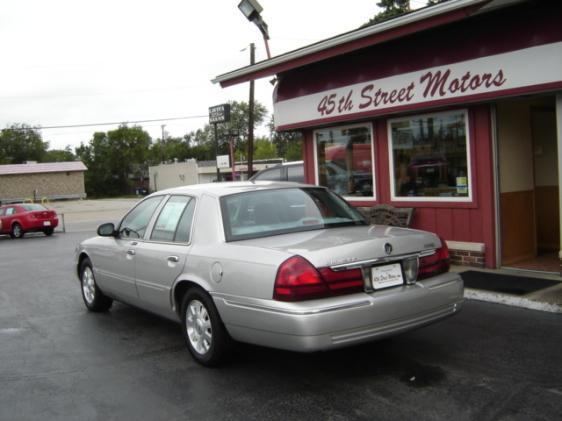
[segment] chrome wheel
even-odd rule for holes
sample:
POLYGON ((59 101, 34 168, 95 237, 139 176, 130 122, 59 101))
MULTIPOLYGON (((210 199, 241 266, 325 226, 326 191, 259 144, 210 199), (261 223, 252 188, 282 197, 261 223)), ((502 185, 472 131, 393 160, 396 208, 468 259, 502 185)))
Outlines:
POLYGON ((21 226, 17 223, 15 223, 12 229, 12 233, 15 238, 21 238, 23 232, 21 226))
POLYGON ((80 275, 79 279, 82 291, 83 300, 88 310, 94 312, 100 312, 107 311, 112 306, 113 300, 102 292, 97 285, 95 280, 92 263, 89 258, 85 257, 80 264, 80 275))
POLYGON ((86 266, 83 271, 82 278, 82 289, 84 298, 87 303, 91 305, 94 301, 95 297, 95 283, 94 276, 92 270, 89 266, 86 266))
POLYGON ((212 326, 209 314, 203 303, 198 300, 193 300, 188 303, 186 314, 186 328, 189 341, 193 349, 198 353, 202 355, 208 353, 212 345, 212 326))

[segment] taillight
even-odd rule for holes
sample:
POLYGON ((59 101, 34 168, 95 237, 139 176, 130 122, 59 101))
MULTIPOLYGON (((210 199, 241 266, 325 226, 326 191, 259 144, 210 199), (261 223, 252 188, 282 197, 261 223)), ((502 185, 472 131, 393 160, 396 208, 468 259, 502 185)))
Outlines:
POLYGON ((319 273, 313 265, 303 258, 299 256, 293 256, 281 264, 278 270, 275 282, 274 293, 273 298, 281 301, 297 301, 325 296, 328 291, 327 285, 322 280, 319 273))
POLYGON ((421 257, 419 262, 418 279, 425 279, 443 273, 448 272, 450 265, 449 251, 444 239, 440 237, 442 245, 433 255, 429 256, 421 257))
POLYGON ((350 293, 363 291, 363 277, 360 269, 334 271, 329 268, 316 269, 313 265, 301 256, 293 256, 281 264, 278 270, 275 282, 273 298, 280 301, 300 301, 350 293))

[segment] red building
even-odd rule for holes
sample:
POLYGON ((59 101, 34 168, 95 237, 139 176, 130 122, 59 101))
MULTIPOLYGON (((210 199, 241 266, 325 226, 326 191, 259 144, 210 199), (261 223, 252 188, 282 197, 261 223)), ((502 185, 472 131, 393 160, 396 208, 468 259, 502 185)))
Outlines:
POLYGON ((308 182, 330 187, 359 207, 385 203, 400 207, 415 207, 414 227, 437 232, 447 240, 457 262, 495 268, 505 266, 558 271, 560 260, 560 193, 562 138, 562 3, 551 1, 499 0, 451 0, 382 23, 343 34, 217 77, 215 81, 225 87, 259 78, 276 76, 277 84, 273 102, 277 130, 302 130, 305 140, 305 175, 308 182))

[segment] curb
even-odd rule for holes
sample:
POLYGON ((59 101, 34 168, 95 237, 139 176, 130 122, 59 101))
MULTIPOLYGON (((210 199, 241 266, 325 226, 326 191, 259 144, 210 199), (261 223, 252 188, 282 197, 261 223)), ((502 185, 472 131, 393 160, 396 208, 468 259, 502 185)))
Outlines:
POLYGON ((553 304, 531 300, 527 298, 491 292, 487 292, 480 290, 465 288, 464 295, 465 299, 470 299, 506 305, 534 310, 556 313, 562 313, 562 306, 557 304, 553 304))

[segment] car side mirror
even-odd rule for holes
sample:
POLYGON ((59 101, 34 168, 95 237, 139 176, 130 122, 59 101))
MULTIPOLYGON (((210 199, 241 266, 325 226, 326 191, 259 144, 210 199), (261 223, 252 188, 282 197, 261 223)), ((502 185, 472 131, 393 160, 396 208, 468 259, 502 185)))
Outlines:
POLYGON ((104 237, 114 236, 116 235, 115 226, 113 223, 105 223, 101 225, 100 225, 97 230, 97 234, 100 236, 106 236, 104 237))

